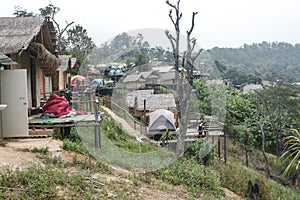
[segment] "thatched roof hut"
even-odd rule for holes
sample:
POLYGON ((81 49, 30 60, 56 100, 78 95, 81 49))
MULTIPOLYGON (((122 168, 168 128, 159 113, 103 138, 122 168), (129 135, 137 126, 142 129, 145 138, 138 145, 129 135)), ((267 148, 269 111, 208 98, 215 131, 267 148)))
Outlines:
POLYGON ((152 90, 137 90, 128 94, 127 94, 126 98, 127 106, 130 108, 134 107, 135 103, 135 100, 138 96, 140 100, 141 99, 146 99, 147 97, 148 96, 154 94, 154 89, 150 89, 152 90))
POLYGON ((35 36, 37 36, 45 22, 45 18, 43 17, 17 17, 19 18, 13 17, 0 17, 0 51, 5 54, 10 54, 19 52, 22 49, 27 49, 29 45, 33 40, 35 36))
POLYGON ((4 69, 27 69, 27 74, 28 104, 29 110, 39 109, 40 105, 40 99, 44 96, 46 86, 45 77, 51 77, 52 79, 47 85, 51 84, 51 90, 58 90, 58 74, 57 69, 61 64, 61 60, 58 56, 57 45, 57 35, 52 21, 47 17, 36 16, 34 17, 0 17, 0 52, 1 52, 16 62, 17 64, 4 65, 4 69))
POLYGON ((149 111, 154 111, 160 109, 165 109, 175 111, 176 107, 175 99, 173 94, 152 94, 145 97, 137 96, 135 103, 135 106, 134 106, 136 110, 140 111, 144 110, 144 100, 146 100, 146 110, 149 111))
POLYGON ((39 16, 33 17, 0 17, 0 52, 7 54, 21 54, 25 49, 30 49, 35 56, 40 61, 42 65, 46 65, 51 68, 54 72, 61 63, 60 59, 55 56, 56 48, 57 47, 56 42, 57 41, 56 34, 53 24, 49 19, 39 16))

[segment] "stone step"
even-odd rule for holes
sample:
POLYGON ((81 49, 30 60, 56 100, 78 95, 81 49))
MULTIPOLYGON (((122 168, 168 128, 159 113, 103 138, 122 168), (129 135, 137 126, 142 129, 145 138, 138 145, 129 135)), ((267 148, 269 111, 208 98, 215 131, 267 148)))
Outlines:
POLYGON ((53 129, 29 129, 29 136, 52 136, 53 132, 53 129))

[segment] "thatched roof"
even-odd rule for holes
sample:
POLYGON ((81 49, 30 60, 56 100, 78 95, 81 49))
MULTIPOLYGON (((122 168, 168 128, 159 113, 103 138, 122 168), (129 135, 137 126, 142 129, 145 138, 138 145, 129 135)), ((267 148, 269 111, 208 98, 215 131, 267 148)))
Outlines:
POLYGON ((165 81, 168 80, 174 80, 176 77, 176 72, 174 71, 170 71, 168 72, 160 73, 160 79, 165 81))
POLYGON ((62 62, 63 61, 52 54, 40 43, 33 42, 28 46, 33 49, 37 52, 37 58, 41 64, 42 64, 48 67, 47 70, 48 68, 47 72, 52 72, 56 70, 58 66, 60 66, 62 62))
POLYGON ((160 67, 153 67, 152 70, 157 71, 161 73, 169 72, 170 71, 174 70, 174 66, 162 66, 160 67))
POLYGON ((126 100, 128 107, 134 107, 135 102, 135 98, 139 97, 141 99, 146 99, 146 97, 153 94, 154 93, 154 89, 150 89, 152 90, 137 90, 128 94, 127 93, 126 100))
POLYGON ((10 58, 4 54, 0 53, 0 65, 16 65, 19 63, 17 63, 10 58))
POLYGON ((144 98, 137 96, 135 104, 135 109, 138 110, 144 110, 144 100, 146 100, 146 110, 150 111, 154 111, 160 109, 169 109, 173 110, 176 109, 176 105, 174 96, 172 95, 174 94, 152 94, 154 95, 149 95, 144 98))
POLYGON ((141 74, 129 74, 128 76, 127 74, 123 81, 123 83, 136 82, 145 81, 143 75, 141 74))
POLYGON ((144 72, 139 73, 146 79, 151 75, 153 71, 146 71, 144 72))
POLYGON ((70 58, 73 56, 69 55, 59 55, 59 57, 61 60, 62 61, 61 64, 57 69, 57 71, 63 71, 63 72, 67 70, 69 66, 70 58))
POLYGON ((0 17, 0 52, 1 52, 5 54, 10 54, 19 52, 22 49, 27 49, 28 46, 35 36, 40 32, 41 28, 44 23, 45 19, 44 17, 17 17, 19 18, 13 17, 0 17))

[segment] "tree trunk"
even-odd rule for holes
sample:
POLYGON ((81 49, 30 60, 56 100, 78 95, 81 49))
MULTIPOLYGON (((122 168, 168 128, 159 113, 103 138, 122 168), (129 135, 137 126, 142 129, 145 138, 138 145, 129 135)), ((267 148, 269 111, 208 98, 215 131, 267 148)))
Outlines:
POLYGON ((268 159, 265 151, 265 135, 263 127, 263 123, 261 121, 260 124, 260 128, 262 136, 262 151, 265 161, 265 169, 267 177, 268 178, 270 178, 270 172, 268 163, 268 159))
POLYGON ((249 164, 248 153, 247 146, 245 144, 245 152, 246 164, 247 168, 249 166, 248 162, 249 164))
POLYGON ((177 139, 176 148, 176 155, 180 156, 184 153, 185 149, 185 140, 187 129, 187 124, 189 120, 188 112, 189 110, 190 96, 190 92, 191 88, 190 88, 188 83, 186 80, 182 80, 183 78, 182 76, 181 79, 181 85, 179 88, 179 94, 178 96, 180 104, 181 115, 180 120, 180 126, 178 135, 177 139), (184 96, 183 91, 185 91, 185 95, 184 96))

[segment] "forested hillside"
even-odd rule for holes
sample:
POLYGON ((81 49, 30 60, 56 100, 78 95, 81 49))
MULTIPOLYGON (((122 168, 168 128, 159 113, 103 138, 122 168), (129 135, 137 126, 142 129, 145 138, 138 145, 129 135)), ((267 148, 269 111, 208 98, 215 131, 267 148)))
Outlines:
POLYGON ((275 42, 271 43, 263 42, 258 44, 254 43, 250 45, 245 44, 245 45, 239 48, 220 48, 216 47, 212 49, 208 50, 213 60, 217 61, 217 65, 223 70, 225 76, 224 78, 232 77, 236 76, 236 73, 243 74, 251 74, 264 80, 274 81, 281 80, 289 83, 299 81, 300 73, 300 44, 292 45, 288 43, 282 42, 275 42))

